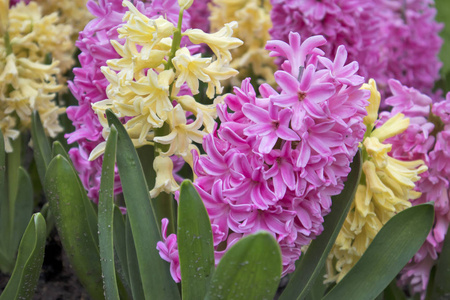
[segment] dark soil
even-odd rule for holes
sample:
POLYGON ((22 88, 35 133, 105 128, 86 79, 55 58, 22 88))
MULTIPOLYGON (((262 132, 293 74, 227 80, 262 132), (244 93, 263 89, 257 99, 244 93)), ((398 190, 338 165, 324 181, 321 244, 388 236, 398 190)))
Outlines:
MULTIPOLYGON (((33 300, 90 300, 88 295, 75 275, 65 254, 62 250, 62 247, 58 235, 54 229, 47 241, 44 260, 39 280, 33 300)), ((2 291, 6 285, 10 275, 0 274, 0 291, 2 291)))

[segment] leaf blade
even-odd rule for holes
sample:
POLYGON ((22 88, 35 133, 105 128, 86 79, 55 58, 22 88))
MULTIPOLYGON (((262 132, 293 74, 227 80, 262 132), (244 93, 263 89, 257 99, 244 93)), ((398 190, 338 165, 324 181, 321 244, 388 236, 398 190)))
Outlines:
POLYGON ((262 231, 248 236, 239 241, 228 250, 222 258, 212 278, 205 300, 213 300, 220 299, 224 300, 241 299, 273 299, 278 286, 282 270, 281 253, 279 246, 273 237, 267 232, 262 231))
POLYGON ((117 143, 117 131, 113 125, 111 128, 109 137, 107 142, 102 168, 102 172, 99 195, 98 210, 98 223, 99 245, 103 282, 106 299, 119 300, 119 295, 114 260, 113 232, 114 202, 114 171, 117 143))
POLYGON ((206 294, 211 277, 214 272, 214 254, 213 239, 210 220, 205 207, 198 193, 193 185, 190 181, 186 180, 181 184, 179 200, 178 229, 177 239, 181 273, 182 279, 182 299, 188 300, 203 299, 206 294))
POLYGON ((162 240, 150 200, 149 191, 139 159, 133 144, 121 122, 109 109, 106 113, 108 121, 110 125, 115 125, 118 132, 117 159, 117 163, 122 184, 124 196, 127 208, 127 214, 129 218, 140 269, 141 280, 146 283, 143 286, 146 299, 179 299, 180 297, 177 286, 171 277, 168 264, 160 258, 158 251, 156 247, 157 242, 162 240))
POLYGON ((97 235, 93 236, 88 220, 86 205, 91 205, 85 201, 86 193, 83 188, 79 186, 78 177, 70 163, 60 155, 57 155, 50 163, 47 170, 44 187, 47 198, 50 204, 51 213, 55 216, 56 225, 63 247, 67 254, 75 272, 83 285, 93 299, 104 299, 102 285, 100 258, 99 254, 98 243, 96 240, 97 235))
POLYGON ((369 300, 373 299, 379 295, 417 251, 425 240, 432 226, 434 215, 434 208, 432 204, 422 204, 407 209, 399 213, 393 217, 383 226, 358 262, 353 267, 347 274, 322 300, 328 300, 353 299, 369 300))
POLYGON ((50 162, 52 157, 52 153, 51 149, 50 144, 46 136, 40 117, 39 113, 37 111, 33 111, 32 115, 31 126, 31 134, 33 142, 33 151, 39 176, 43 186, 45 177, 46 170, 50 162))
POLYGON ((32 216, 20 243, 19 250, 14 270, 10 279, 2 294, 0 296, 0 300, 32 299, 38 280, 43 261, 46 237, 46 226, 45 221, 41 214, 38 213, 32 216))

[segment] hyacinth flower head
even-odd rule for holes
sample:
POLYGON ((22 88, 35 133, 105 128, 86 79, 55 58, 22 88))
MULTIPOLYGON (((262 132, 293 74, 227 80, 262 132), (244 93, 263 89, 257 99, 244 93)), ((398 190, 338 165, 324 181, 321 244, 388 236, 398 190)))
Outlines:
POLYGON ((412 205, 410 201, 420 197, 421 193, 414 190, 421 174, 428 170, 423 160, 398 160, 390 155, 392 145, 385 141, 402 133, 409 127, 410 120, 400 113, 395 114, 374 130, 380 102, 380 94, 376 87, 375 82, 372 78, 363 88, 371 91, 370 103, 368 107, 368 115, 363 119, 367 129, 362 145, 363 159, 362 171, 363 175, 357 189, 356 194, 342 228, 330 253, 327 263, 327 281, 340 281, 356 263, 363 254, 384 224, 397 213, 412 205))
POLYGON ((269 30, 272 26, 270 15, 271 5, 269 0, 260 1, 254 0, 241 0, 237 1, 233 0, 213 0, 209 6, 211 12, 210 21, 210 25, 212 30, 222 27, 226 23, 237 20, 239 25, 234 35, 245 42, 243 46, 233 50, 234 59, 231 66, 239 71, 239 75, 235 77, 233 83, 237 82, 237 79, 242 80, 250 76, 258 78, 264 82, 274 85, 275 83, 273 75, 276 68, 272 57, 268 56, 268 52, 264 48, 268 40, 270 39, 269 30))
POLYGON ((391 112, 384 112, 380 114, 382 123, 390 118, 392 114, 401 113, 410 118, 411 123, 407 130, 399 135, 390 138, 386 141, 392 144, 392 156, 400 160, 415 159, 421 159, 427 162, 428 171, 421 174, 421 179, 417 183, 417 190, 423 194, 418 198, 413 200, 411 204, 416 205, 432 201, 435 209, 435 221, 432 229, 423 245, 401 272, 399 284, 409 289, 412 294, 420 293, 421 299, 425 299, 426 291, 430 277, 431 270, 436 263, 443 246, 444 241, 450 221, 449 188, 450 171, 449 164, 449 152, 448 148, 450 144, 449 136, 450 120, 450 93, 443 99, 437 99, 433 102, 431 98, 414 88, 406 86, 396 80, 390 80, 389 85, 392 96, 386 99, 386 104, 392 106, 391 112))
POLYGON ((381 94, 389 93, 388 78, 395 78, 426 93, 431 95, 434 82, 439 79, 439 70, 442 64, 437 57, 443 41, 439 36, 439 32, 442 28, 442 24, 438 24, 435 19, 436 11, 434 7, 434 1, 424 0, 389 1, 377 0, 359 0, 355 1, 335 0, 318 1, 314 0, 298 1, 272 0, 271 18, 273 26, 270 31, 272 38, 287 41, 290 30, 298 32, 303 36, 309 36, 317 34, 323 34, 329 42, 323 49, 327 55, 335 54, 339 45, 345 45, 350 59, 358 61, 360 65, 360 74, 366 78, 373 78, 377 81, 381 94))
MULTIPOLYGON (((121 56, 116 49, 128 51, 129 48, 124 48, 125 40, 119 37, 117 30, 122 24, 127 23, 123 19, 128 9, 120 0, 108 1, 104 0, 98 1, 89 0, 87 4, 88 10, 95 18, 86 25, 75 45, 80 49, 79 59, 81 67, 74 69, 74 81, 69 83, 69 88, 78 102, 78 106, 72 106, 67 109, 68 118, 72 121, 75 131, 65 135, 69 143, 77 142, 79 146, 68 151, 84 186, 88 191, 89 198, 96 201, 98 197, 102 160, 102 156, 92 161, 88 159, 91 152, 101 143, 105 141, 102 135, 103 127, 91 105, 108 98, 106 92, 109 82, 100 68, 107 66, 107 61, 120 58, 121 56), (116 44, 115 48, 112 43, 116 44)), ((162 0, 145 3, 141 1, 135 1, 136 5, 143 14, 150 19, 156 19, 160 16, 165 16, 172 24, 177 25, 179 13, 179 6, 176 1, 168 0, 162 0)), ((121 189, 119 176, 116 171, 115 182, 115 193, 119 193, 121 189)), ((189 15, 185 13, 183 17, 183 30, 189 28, 189 15)), ((125 64, 133 62, 122 59, 121 63, 125 64)), ((133 56, 132 52, 127 52, 129 58, 133 56)))
POLYGON ((18 137, 19 131, 30 127, 32 110, 38 111, 47 134, 54 138, 62 129, 57 118, 66 110, 58 106, 54 100, 56 93, 62 89, 62 85, 58 83, 57 78, 60 74, 59 61, 55 59, 49 61, 49 57, 62 57, 67 56, 71 46, 69 38, 71 31, 70 27, 59 24, 59 20, 56 14, 42 15, 40 7, 34 2, 28 4, 20 3, 13 7, 9 6, 9 1, 1 0, 0 6, 0 127, 4 136, 7 153, 12 151, 10 140, 18 137))
MULTIPOLYGON (((323 51, 318 48, 327 42, 322 36, 313 36, 302 41, 298 33, 291 33, 289 43, 281 41, 269 41, 266 47, 272 55, 282 57, 285 61, 274 75, 279 87, 278 91, 267 84, 259 85, 259 97, 250 82, 250 78, 243 80, 241 87, 234 87, 234 93, 224 97, 224 103, 217 106, 221 125, 204 137, 203 146, 207 155, 199 155, 194 151, 194 168, 197 178, 194 183, 205 205, 211 221, 214 241, 216 264, 231 246, 244 236, 263 230, 270 232, 280 244, 283 260, 283 275, 292 272, 301 253, 301 248, 322 232, 323 217, 331 210, 331 196, 339 194, 343 187, 343 183, 350 170, 349 165, 363 137, 365 128, 362 122, 370 92, 360 89, 364 79, 356 74, 358 67, 356 61, 346 64, 347 54, 343 46, 333 60, 323 57, 323 51)), ((181 281, 175 234, 168 235, 163 229, 163 241, 157 244, 162 258, 170 262, 174 280, 181 281)), ((164 220, 162 225, 168 227, 164 220)))
MULTIPOLYGON (((196 102, 192 96, 199 93, 199 81, 205 82, 208 86, 206 94, 210 99, 215 97, 215 93, 221 93, 223 88, 220 82, 233 76, 238 72, 228 66, 231 60, 230 50, 242 44, 240 40, 231 36, 236 23, 229 23, 216 33, 206 33, 199 29, 182 30, 182 18, 184 10, 191 3, 180 0, 180 17, 177 26, 161 16, 151 20, 129 1, 122 2, 128 9, 123 18, 125 23, 117 29, 120 38, 125 40, 124 44, 112 40, 112 45, 120 57, 108 60, 106 66, 101 68, 109 84, 106 90, 107 99, 94 103, 93 108, 96 112, 103 127, 102 135, 106 139, 110 130, 105 117, 105 110, 110 109, 119 117, 124 119, 124 126, 136 147, 153 144, 158 158, 154 160, 154 169, 158 170, 155 187, 150 193, 153 198, 163 191, 170 194, 178 188, 171 172, 161 171, 174 168, 170 156, 175 155, 181 156, 186 162, 192 162, 191 146, 192 142, 201 143, 203 138, 212 128, 211 121, 217 115, 213 105, 204 105, 196 102), (197 54, 192 54, 188 47, 180 45, 182 35, 186 37, 194 44, 206 43, 213 51, 216 58, 204 58, 197 54)), ((95 159, 104 152, 105 141, 95 147, 90 154, 90 161, 95 159)))

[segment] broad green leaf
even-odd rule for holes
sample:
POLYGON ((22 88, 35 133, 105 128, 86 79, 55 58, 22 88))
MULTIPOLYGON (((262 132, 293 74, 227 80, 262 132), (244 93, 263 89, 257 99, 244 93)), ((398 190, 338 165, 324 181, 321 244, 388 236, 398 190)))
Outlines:
POLYGON ((309 291, 308 299, 313 300, 320 300, 324 296, 327 286, 324 282, 324 276, 326 273, 326 266, 323 266, 322 271, 320 272, 311 288, 310 293, 309 291))
POLYGON ((54 143, 53 141, 52 153, 52 157, 54 157, 59 154, 60 155, 64 157, 64 158, 70 162, 71 162, 71 160, 68 154, 62 145, 59 141, 55 141, 54 143))
POLYGON ((37 213, 32 216, 20 243, 19 250, 14 270, 10 279, 2 294, 0 296, 0 300, 27 300, 32 299, 38 280, 44 257, 44 253, 46 238, 46 226, 45 221, 41 214, 37 213))
POLYGON ((383 293, 383 299, 386 300, 406 300, 406 297, 402 290, 397 286, 395 278, 385 289, 383 293))
POLYGON ((180 262, 181 275, 183 279, 182 284, 182 300, 195 300, 204 298, 214 271, 214 254, 213 239, 210 220, 205 207, 201 199, 192 182, 186 180, 181 184, 179 200, 178 227, 177 237, 180 262))
POLYGON ((179 299, 180 297, 177 286, 171 277, 168 263, 162 260, 156 247, 157 242, 162 240, 161 236, 150 201, 149 192, 140 162, 134 146, 125 129, 117 117, 109 110, 105 111, 110 126, 114 124, 118 132, 117 159, 117 163, 121 180, 127 211, 127 215, 129 219, 139 265, 141 278, 143 285, 145 295, 145 299, 179 299))
POLYGON ((33 196, 33 189, 31 180, 27 172, 21 167, 19 167, 19 187, 16 200, 14 204, 13 227, 12 226, 13 231, 11 243, 11 252, 14 253, 16 252, 20 242, 21 238, 24 233, 33 212, 34 203, 33 196))
POLYGON ((383 226, 361 258, 347 274, 323 299, 326 300, 346 300, 348 299, 371 300, 378 296, 412 257, 418 250, 425 240, 432 226, 434 217, 434 208, 432 204, 427 203, 409 208, 399 213, 393 217, 383 226))
MULTIPOLYGON (((94 203, 88 199, 86 193, 82 193, 82 201, 86 211, 86 216, 88 225, 95 242, 97 246, 99 244, 97 231, 98 227, 97 215, 94 203)), ((68 154, 62 145, 58 140, 53 143, 52 153, 52 157, 56 157, 58 155, 62 156, 70 165, 74 173, 77 174, 77 172, 74 167, 72 162, 68 154)), ((76 181, 80 189, 81 190, 85 190, 79 176, 76 176, 76 181)))
POLYGON ((31 132, 33 144, 33 148, 34 156, 38 171, 41 182, 43 184, 45 176, 46 170, 52 158, 52 153, 51 149, 50 144, 46 136, 38 111, 33 111, 31 125, 31 132))
POLYGON ((1 129, 0 132, 0 216, 2 216, 1 211, 3 207, 3 202, 8 202, 7 186, 6 177, 6 156, 5 145, 3 135, 1 129))
POLYGON ((133 299, 145 299, 144 289, 143 283, 141 279, 140 272, 140 268, 137 257, 136 252, 135 245, 130 225, 129 219, 130 218, 126 217, 125 228, 125 237, 126 249, 128 272, 129 276, 128 280, 130 284, 131 292, 132 290, 133 299))
POLYGON ((0 235, 3 239, 0 239, 0 270, 4 272, 11 271, 13 267, 7 255, 7 247, 9 239, 10 226, 9 219, 9 201, 7 185, 6 160, 6 154, 4 140, 1 130, 0 131, 0 235))
POLYGON ((450 5, 448 0, 436 0, 435 3, 437 10, 436 20, 439 22, 443 22, 445 26, 441 32, 440 31, 440 36, 443 38, 444 42, 441 49, 439 56, 440 59, 443 63, 442 71, 441 74, 447 74, 450 70, 450 57, 448 54, 450 51, 450 5))
POLYGON ((434 300, 437 299, 448 299, 450 296, 450 234, 447 233, 445 239, 443 247, 439 257, 434 278, 434 282, 432 290, 430 299, 434 300))
POLYGON ((205 299, 210 300, 259 299, 257 300, 273 299, 279 283, 282 269, 281 253, 278 243, 269 233, 261 231, 261 232, 248 236, 239 241, 228 250, 222 258, 211 280, 209 288, 205 299))
MULTIPOLYGON (((16 198, 19 187, 19 168, 21 164, 22 139, 20 135, 19 137, 11 142, 12 143, 13 151, 7 154, 7 163, 6 168, 8 184, 8 194, 10 203, 14 202, 16 198)), ((10 213, 12 213, 13 206, 10 206, 10 213)))
POLYGON ((47 198, 50 204, 50 209, 56 220, 56 226, 64 249, 68 256, 75 273, 90 295, 92 299, 104 299, 102 285, 102 278, 99 252, 97 240, 97 234, 93 235, 89 224, 86 206, 92 209, 91 205, 85 201, 86 194, 85 190, 79 185, 78 177, 70 163, 60 155, 57 155, 50 163, 47 170, 44 187, 47 198))
POLYGON ((42 214, 46 221, 47 227, 47 236, 49 236, 51 232, 55 225, 55 220, 54 216, 51 211, 48 202, 46 202, 43 206, 40 212, 42 214))
POLYGON ((13 235, 14 227, 15 203, 19 189, 19 171, 21 163, 21 152, 22 140, 20 136, 11 142, 13 150, 11 153, 6 154, 6 192, 7 196, 0 202, 0 253, 1 251, 0 260, 0 268, 1 272, 10 273, 13 271, 17 247, 14 247, 12 243, 15 238, 13 235))
POLYGON ((336 239, 349 210, 355 195, 358 184, 360 180, 362 163, 359 150, 351 163, 351 171, 345 184, 342 192, 338 195, 332 197, 332 207, 331 211, 324 219, 324 230, 316 239, 312 241, 307 251, 303 256, 303 258, 296 266, 295 272, 291 275, 290 280, 286 288, 281 295, 280 300, 302 299, 306 299, 309 292, 326 262, 328 255, 336 239))
POLYGON ((126 283, 128 287, 130 286, 129 279, 127 260, 126 246, 126 242, 125 223, 124 218, 118 206, 114 206, 114 216, 113 220, 114 224, 113 237, 115 252, 117 256, 119 263, 117 267, 118 272, 122 280, 126 283))
POLYGON ((103 283, 106 299, 110 300, 119 299, 114 259, 113 230, 114 204, 114 171, 117 142, 117 131, 113 125, 111 128, 107 143, 102 166, 102 174, 99 194, 98 211, 98 223, 99 245, 102 271, 103 275, 103 283))

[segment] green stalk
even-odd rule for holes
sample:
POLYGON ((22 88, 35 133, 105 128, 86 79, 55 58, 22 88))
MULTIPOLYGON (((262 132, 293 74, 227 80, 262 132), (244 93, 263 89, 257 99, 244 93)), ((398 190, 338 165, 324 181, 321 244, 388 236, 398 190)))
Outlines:
POLYGON ((174 68, 173 67, 172 59, 176 56, 175 55, 176 51, 180 48, 180 46, 182 35, 181 31, 182 21, 184 11, 182 8, 179 13, 179 17, 178 21, 177 28, 174 33, 171 50, 170 51, 168 60, 165 68, 166 70, 174 68))
MULTIPOLYGON (((169 221, 168 229, 168 233, 175 233, 175 223, 176 221, 175 216, 175 212, 174 201, 172 195, 162 192, 154 199, 152 199, 152 203, 156 218, 159 226, 163 218, 167 218, 169 221)), ((182 31, 181 29, 184 10, 182 8, 179 13, 177 28, 174 33, 173 38, 172 44, 167 63, 165 67, 166 70, 174 68, 172 60, 175 56, 176 52, 180 47, 181 40, 182 36, 182 31)), ((169 125, 166 122, 161 128, 157 128, 154 130, 155 134, 155 137, 168 135, 171 131, 169 125)), ((170 145, 166 145, 154 142, 154 157, 157 157, 161 152, 165 152, 169 149, 170 145)), ((172 89, 172 85, 170 88, 170 94, 172 89)))

